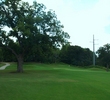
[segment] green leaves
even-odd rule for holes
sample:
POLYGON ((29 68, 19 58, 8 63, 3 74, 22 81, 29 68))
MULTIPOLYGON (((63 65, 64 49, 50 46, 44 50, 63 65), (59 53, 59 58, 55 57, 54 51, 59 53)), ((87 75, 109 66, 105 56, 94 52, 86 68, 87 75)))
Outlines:
POLYGON ((92 64, 92 50, 91 52, 88 48, 86 49, 87 48, 82 48, 79 46, 73 46, 66 44, 68 45, 64 45, 61 51, 60 56, 62 62, 73 65, 80 66, 87 66, 92 64))
POLYGON ((59 20, 58 20, 56 15, 54 11, 51 10, 47 11, 45 6, 34 1, 32 5, 31 6, 28 2, 24 2, 20 0, 5 0, 0 2, 0 28, 6 26, 11 29, 10 30, 9 32, 3 33, 3 29, 2 31, 0 30, 1 37, 0 41, 2 45, 7 46, 12 50, 18 54, 25 54, 32 52, 32 53, 36 50, 40 51, 40 50, 44 53, 48 51, 52 48, 58 48, 58 46, 62 46, 61 45, 66 43, 69 37, 68 33, 64 32, 63 30, 63 26, 59 20), (34 51, 33 50, 34 47, 34 51))
POLYGON ((110 44, 105 44, 104 46, 99 48, 97 51, 98 57, 98 61, 100 65, 104 65, 105 66, 110 65, 110 44))

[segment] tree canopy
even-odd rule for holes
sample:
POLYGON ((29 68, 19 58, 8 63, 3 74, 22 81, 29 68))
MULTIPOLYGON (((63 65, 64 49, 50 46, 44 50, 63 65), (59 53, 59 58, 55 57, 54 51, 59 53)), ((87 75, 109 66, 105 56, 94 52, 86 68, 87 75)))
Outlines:
POLYGON ((105 44, 104 46, 100 47, 97 51, 98 57, 98 61, 100 65, 106 66, 107 70, 108 71, 110 64, 110 44, 105 44))
POLYGON ((63 47, 61 51, 60 57, 62 62, 72 65, 81 66, 85 66, 92 65, 92 55, 93 55, 92 51, 91 51, 87 48, 83 48, 79 46, 76 46, 67 45, 63 46, 63 47))
POLYGON ((36 51, 36 50, 40 52, 43 51, 47 52, 51 49, 57 48, 59 46, 68 42, 67 40, 69 37, 68 33, 64 32, 63 30, 63 26, 57 18, 57 17, 54 11, 51 10, 47 11, 46 12, 46 8, 43 4, 37 3, 35 0, 31 6, 28 2, 24 2, 20 0, 0 0, 0 46, 9 49, 14 54, 17 59, 18 63, 17 68, 17 72, 23 72, 23 65, 22 67, 24 56, 25 58, 26 54, 33 52, 31 51, 36 51), (4 30, 4 27, 8 27, 10 30, 8 33, 7 30, 4 30))

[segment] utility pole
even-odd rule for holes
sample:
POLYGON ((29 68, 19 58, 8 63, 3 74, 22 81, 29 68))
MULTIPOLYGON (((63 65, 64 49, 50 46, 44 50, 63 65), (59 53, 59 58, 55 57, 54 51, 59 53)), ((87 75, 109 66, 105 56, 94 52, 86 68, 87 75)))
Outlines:
POLYGON ((95 43, 94 34, 93 37, 93 66, 95 66, 95 43))

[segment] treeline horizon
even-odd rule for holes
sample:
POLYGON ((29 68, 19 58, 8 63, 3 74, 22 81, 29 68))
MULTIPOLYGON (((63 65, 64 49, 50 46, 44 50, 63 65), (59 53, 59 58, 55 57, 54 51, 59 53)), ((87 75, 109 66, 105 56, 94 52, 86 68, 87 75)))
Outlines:
MULTIPOLYGON (((73 66, 88 67, 94 67, 93 62, 93 51, 92 51, 88 48, 84 48, 80 46, 76 45, 70 45, 69 43, 67 44, 62 46, 62 48, 51 48, 50 50, 50 48, 46 50, 46 48, 39 48, 39 51, 37 47, 36 51, 34 48, 34 51, 29 53, 25 55, 24 62, 28 62, 45 63, 63 63, 68 64, 73 66)), ((95 66, 98 66, 105 67, 108 72, 109 70, 110 64, 109 60, 110 62, 110 44, 106 44, 104 45, 97 50, 95 54, 95 66)), ((0 62, 17 62, 17 60, 15 56, 11 51, 6 48, 0 48, 0 62)))
MULTIPOLYGON (((59 63, 61 62, 67 64, 78 66, 88 66, 93 65, 93 51, 92 51, 88 48, 84 48, 80 46, 76 45, 72 45, 69 44, 65 45, 60 49, 58 48, 49 50, 49 51, 47 50, 46 52, 45 48, 42 48, 42 50, 39 49, 38 51, 38 48, 32 52, 29 53, 24 56, 26 56, 24 60, 24 62, 30 62, 45 63, 59 63)), ((11 51, 6 48, 0 48, 0 62, 17 62, 17 59, 16 58, 11 51)), ((95 55, 96 61, 96 65, 98 65, 98 64, 100 65, 102 64, 99 64, 98 59, 99 59, 98 56, 95 55)))

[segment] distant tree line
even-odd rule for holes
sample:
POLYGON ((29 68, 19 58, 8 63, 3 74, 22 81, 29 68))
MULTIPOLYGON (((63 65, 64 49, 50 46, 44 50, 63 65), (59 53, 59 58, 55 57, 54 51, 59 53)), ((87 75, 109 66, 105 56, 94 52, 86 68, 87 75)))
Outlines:
MULTIPOLYGON (((35 49, 31 52, 27 54, 24 60, 26 62, 33 62, 48 63, 56 63, 61 62, 66 63, 72 65, 81 66, 85 66, 92 65, 92 51, 89 51, 91 50, 87 48, 83 48, 79 46, 64 45, 60 50, 59 48, 53 49, 54 48, 49 49, 45 47, 43 48, 37 48, 35 49)), ((0 61, 5 61, 3 62, 7 61, 12 62, 16 61, 16 60, 15 56, 11 53, 12 52, 6 49, 2 48, 0 50, 0 61)))
POLYGON ((92 56, 93 54, 91 50, 87 48, 83 48, 79 46, 72 46, 68 45, 70 46, 66 45, 62 47, 60 54, 60 58, 61 62, 63 62, 71 65, 82 66, 87 66, 92 65, 92 56))
MULTIPOLYGON (((57 63, 61 62, 72 65, 79 66, 89 66, 93 64, 93 52, 88 48, 83 48, 79 46, 75 46, 68 44, 64 45, 63 44, 62 48, 56 48, 52 49, 54 48, 49 49, 48 47, 43 47, 42 49, 39 45, 39 48, 34 49, 32 52, 28 53, 27 54, 24 60, 26 62, 30 62, 47 63, 57 63)), ((110 66, 110 44, 105 44, 105 45, 99 48, 96 53, 97 54, 96 59, 96 65, 105 66, 107 69, 108 70, 110 66)), ((10 52, 12 51, 5 49, 7 48, 0 48, 0 61, 3 62, 15 62, 17 61, 15 56, 10 52)))

